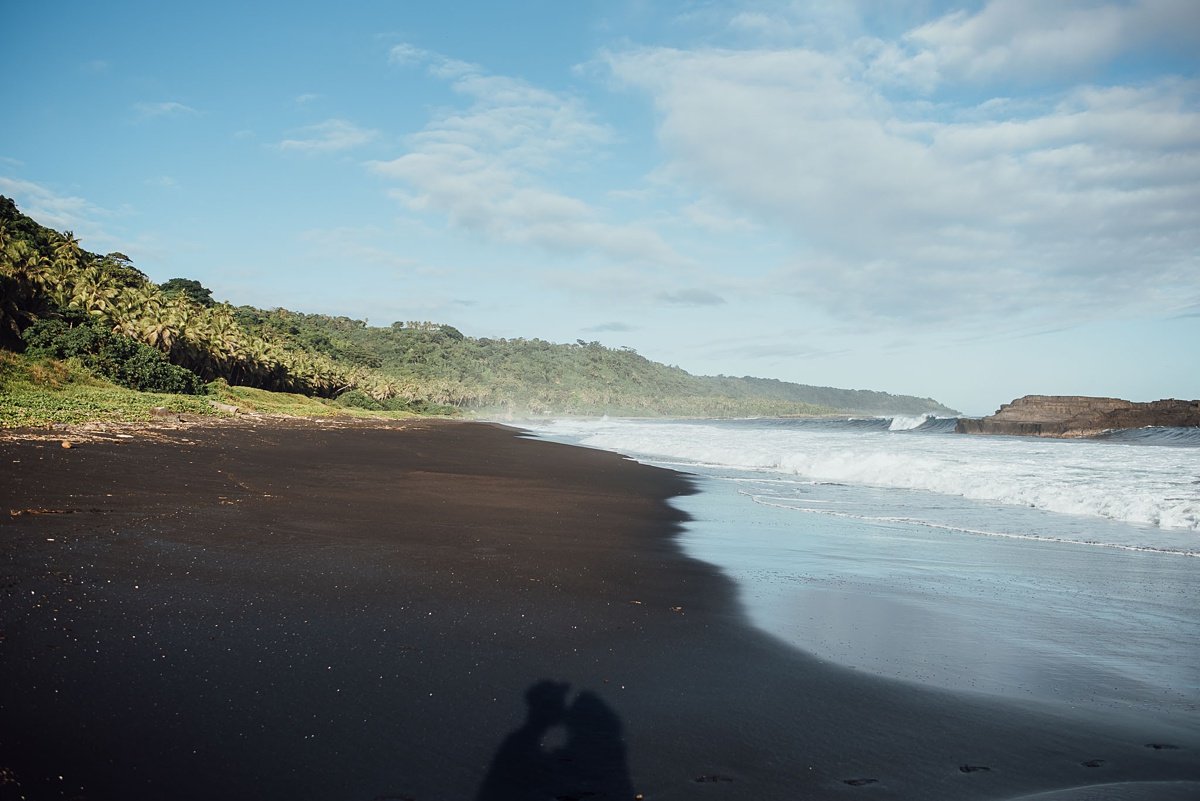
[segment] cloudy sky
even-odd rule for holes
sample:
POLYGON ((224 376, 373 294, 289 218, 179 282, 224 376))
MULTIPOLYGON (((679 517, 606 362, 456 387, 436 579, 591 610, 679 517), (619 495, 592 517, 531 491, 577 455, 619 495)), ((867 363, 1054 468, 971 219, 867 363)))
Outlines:
POLYGON ((74 231, 90 251, 127 253, 151 278, 194 277, 229 302, 354 316, 382 326, 401 319, 446 322, 473 336, 600 340, 697 373, 746 375, 935 397, 970 414, 1028 393, 1115 395, 1139 400, 1200 395, 1200 5, 1194 0, 1064 0, 772 2, 257 2, 42 2, 9 4, 0 37, 5 123, 0 128, 0 191, 46 225, 74 231))

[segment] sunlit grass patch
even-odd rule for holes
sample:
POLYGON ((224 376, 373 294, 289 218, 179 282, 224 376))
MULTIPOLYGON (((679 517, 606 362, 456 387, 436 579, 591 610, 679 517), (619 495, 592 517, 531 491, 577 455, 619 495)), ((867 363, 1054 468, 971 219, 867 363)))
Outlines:
POLYGON ((77 423, 93 421, 137 421, 151 419, 154 407, 161 407, 178 412, 213 415, 220 414, 205 397, 139 392, 119 387, 95 376, 84 368, 68 361, 34 360, 6 351, 0 351, 0 427, 40 426, 57 423, 77 423))

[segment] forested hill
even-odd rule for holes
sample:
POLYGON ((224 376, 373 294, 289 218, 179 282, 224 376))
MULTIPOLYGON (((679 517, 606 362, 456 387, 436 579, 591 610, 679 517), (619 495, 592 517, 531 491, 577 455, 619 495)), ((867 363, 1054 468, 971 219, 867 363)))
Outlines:
POLYGON ((765 379, 694 376, 680 369, 651 361, 631 350, 584 342, 558 344, 536 339, 471 338, 448 325, 420 322, 373 327, 360 320, 217 303, 200 283, 183 278, 155 285, 122 254, 97 255, 83 250, 73 236, 45 228, 19 212, 11 200, 0 196, 0 347, 27 352, 31 358, 74 358, 108 378, 133 388, 196 393, 213 381, 334 398, 346 406, 385 409, 444 410, 448 407, 494 414, 582 414, 712 416, 827 414, 955 414, 932 399, 800 385, 765 379))
POLYGON ((372 327, 359 320, 278 310, 268 312, 241 306, 236 314, 248 327, 267 331, 300 347, 379 371, 402 386, 421 386, 434 402, 494 412, 717 416, 809 414, 848 412, 867 414, 955 414, 932 399, 868 391, 813 387, 766 379, 694 376, 679 368, 654 362, 627 348, 610 348, 593 341, 559 345, 538 339, 469 338, 451 326, 425 322, 394 323, 387 327, 372 327))

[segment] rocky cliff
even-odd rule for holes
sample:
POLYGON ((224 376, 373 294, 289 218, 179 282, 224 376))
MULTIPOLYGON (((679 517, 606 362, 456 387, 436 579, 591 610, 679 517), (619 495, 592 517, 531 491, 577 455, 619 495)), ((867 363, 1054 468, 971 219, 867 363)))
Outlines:
POLYGON ((1002 434, 1068 438, 1095 436, 1110 430, 1153 426, 1176 427, 1200 426, 1200 402, 1170 399, 1144 403, 1137 403, 1119 399, 1078 396, 1051 396, 1029 395, 1005 404, 993 415, 978 419, 960 419, 956 427, 958 433, 1002 434))

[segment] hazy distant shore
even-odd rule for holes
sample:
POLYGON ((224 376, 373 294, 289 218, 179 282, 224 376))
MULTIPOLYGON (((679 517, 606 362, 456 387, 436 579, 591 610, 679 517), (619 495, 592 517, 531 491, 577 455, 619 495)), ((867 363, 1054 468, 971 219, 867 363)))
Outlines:
MULTIPOLYGON (((0 441, 2 523, 0 632, 0 796, 103 798, 413 798, 627 797, 630 790, 651 799, 729 798, 999 799, 1093 784, 1200 781, 1199 742, 1117 721, 1104 730, 1066 710, 954 694, 873 678, 814 659, 760 634, 745 622, 730 581, 709 565, 684 557, 675 541, 683 517, 667 501, 692 490, 686 477, 599 451, 528 440, 501 426, 437 421, 370 423, 296 420, 157 429, 154 436, 81 442, 68 450, 52 439, 0 441)), ((1144 784, 1129 797, 1174 797, 1197 786, 1144 784)))

